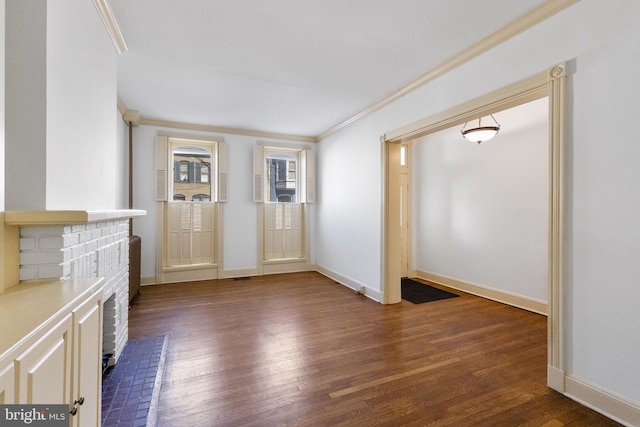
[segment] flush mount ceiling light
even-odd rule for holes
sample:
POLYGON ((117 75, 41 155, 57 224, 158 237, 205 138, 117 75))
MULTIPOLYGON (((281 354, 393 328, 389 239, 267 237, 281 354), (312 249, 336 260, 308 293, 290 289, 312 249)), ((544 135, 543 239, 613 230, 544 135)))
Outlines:
POLYGON ((466 139, 473 142, 481 143, 489 140, 499 133, 500 125, 493 116, 494 115, 490 115, 491 119, 494 121, 495 125, 483 126, 481 122, 482 117, 478 119, 478 126, 466 129, 468 122, 464 124, 463 128, 461 130, 462 136, 466 139))

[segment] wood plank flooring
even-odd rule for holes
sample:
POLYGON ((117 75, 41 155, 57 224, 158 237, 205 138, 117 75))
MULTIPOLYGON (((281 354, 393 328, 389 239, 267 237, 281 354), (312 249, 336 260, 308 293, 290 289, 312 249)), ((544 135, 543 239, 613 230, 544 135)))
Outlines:
POLYGON ((223 280, 144 287, 129 314, 130 338, 169 335, 164 379, 158 407, 158 426, 448 426, 614 426, 620 425, 546 387, 546 317, 466 294, 461 297, 415 305, 405 301, 384 307, 315 272, 255 277, 247 280, 223 280))

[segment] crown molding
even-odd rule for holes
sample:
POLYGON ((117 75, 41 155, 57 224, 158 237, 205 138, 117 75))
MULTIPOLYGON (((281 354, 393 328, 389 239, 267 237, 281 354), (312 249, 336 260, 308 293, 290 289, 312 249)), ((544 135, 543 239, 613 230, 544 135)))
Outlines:
POLYGON ((318 141, 326 138, 347 126, 363 118, 424 85, 508 40, 571 6, 579 2, 581 0, 548 0, 543 4, 462 51, 398 89, 369 107, 317 136, 318 141))
MULTIPOLYGON (((141 117, 140 124, 154 126, 199 131, 242 135, 264 138, 316 143, 374 112, 482 54, 577 3, 582 0, 547 0, 546 2, 507 25, 467 48, 388 95, 374 104, 317 136, 310 136, 252 130, 247 129, 171 121, 141 117)), ((119 54, 127 49, 115 19, 106 0, 93 0, 119 54)), ((118 109, 123 116, 128 109, 124 103, 118 97, 118 109)))
POLYGON ((302 142, 318 142, 317 138, 313 136, 296 135, 283 133, 278 133, 246 129, 220 126, 188 123, 176 121, 170 121, 140 117, 140 125, 145 125, 170 128, 209 132, 241 135, 280 140, 286 140, 302 142))
MULTIPOLYGON (((309 142, 318 143, 317 137, 280 133, 253 130, 238 128, 217 126, 213 125, 198 124, 149 118, 145 118, 137 112, 137 125, 144 125, 205 132, 230 134, 248 136, 254 136, 260 138, 304 142, 309 142)), ((130 111, 124 102, 118 96, 117 101, 117 107, 124 120, 124 115, 130 111)))
POLYGON ((128 110, 128 109, 125 103, 121 100, 119 96, 117 98, 117 108, 121 115, 124 115, 128 110))
POLYGON ((119 27, 116 19, 109 5, 108 0, 92 0, 104 25, 113 43, 117 53, 120 54, 127 51, 127 47, 124 39, 119 27))

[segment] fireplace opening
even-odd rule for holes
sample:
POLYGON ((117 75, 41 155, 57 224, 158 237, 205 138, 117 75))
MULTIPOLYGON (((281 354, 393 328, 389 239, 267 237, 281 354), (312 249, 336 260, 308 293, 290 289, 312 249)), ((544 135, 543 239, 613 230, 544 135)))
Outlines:
POLYGON ((103 346, 103 350, 102 365, 103 373, 111 366, 115 365, 116 342, 117 319, 116 298, 116 293, 115 293, 103 303, 103 334, 102 338, 103 346))

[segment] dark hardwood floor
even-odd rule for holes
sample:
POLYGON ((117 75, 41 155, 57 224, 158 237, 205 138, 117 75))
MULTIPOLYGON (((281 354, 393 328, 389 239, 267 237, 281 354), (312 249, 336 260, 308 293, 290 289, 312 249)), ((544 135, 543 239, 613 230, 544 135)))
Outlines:
POLYGON ((158 426, 401 426, 617 426, 618 424, 546 387, 546 317, 469 295, 417 305, 405 301, 384 307, 315 272, 291 274, 144 287, 130 313, 130 338, 169 335, 164 378, 158 406, 158 426))

